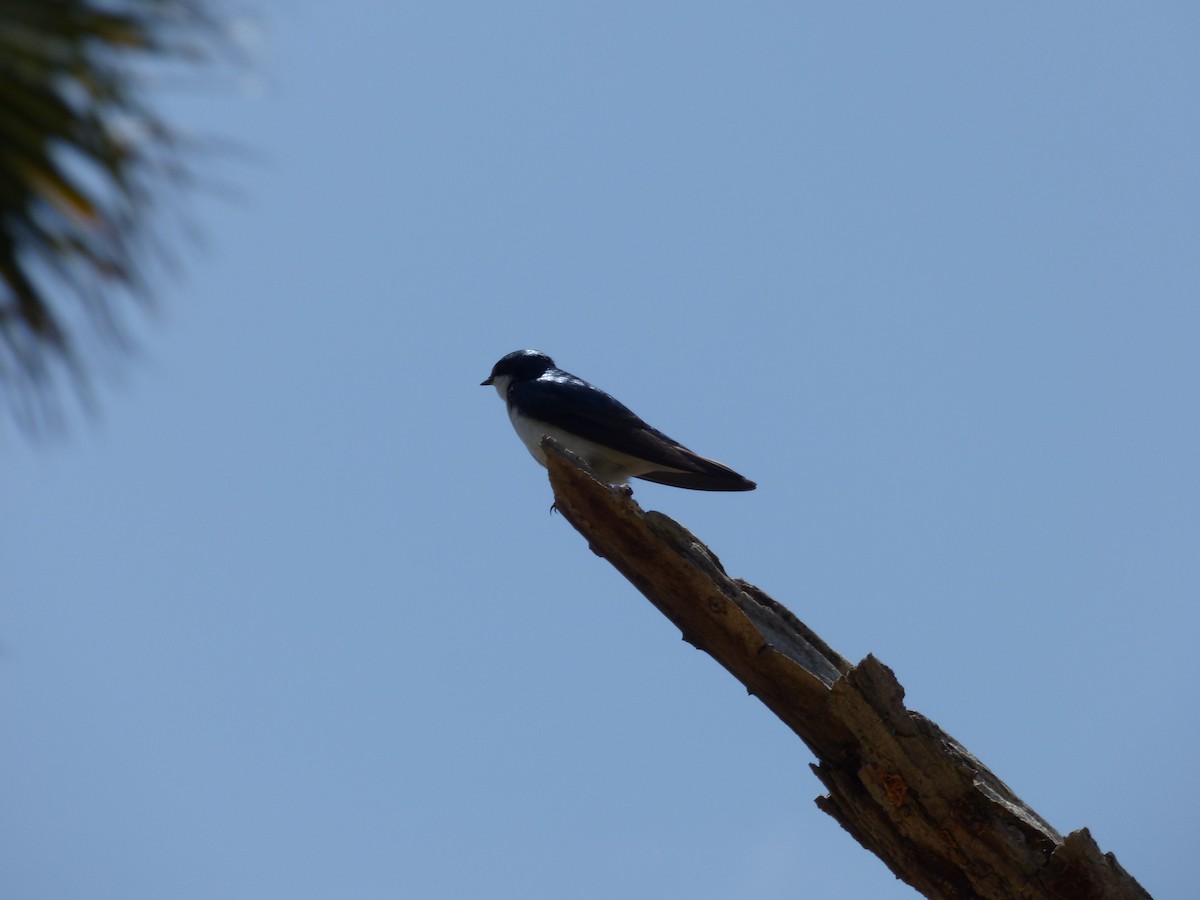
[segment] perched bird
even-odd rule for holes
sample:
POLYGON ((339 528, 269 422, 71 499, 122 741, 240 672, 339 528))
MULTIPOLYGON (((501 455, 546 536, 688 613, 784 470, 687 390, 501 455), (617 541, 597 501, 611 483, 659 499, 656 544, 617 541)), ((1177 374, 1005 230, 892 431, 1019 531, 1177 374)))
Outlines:
POLYGON ((576 376, 557 368, 551 357, 534 350, 517 350, 501 358, 481 385, 493 385, 506 404, 514 428, 534 458, 545 467, 545 456, 540 444, 542 436, 550 436, 587 462, 599 478, 612 484, 624 484, 631 477, 682 488, 713 491, 752 491, 757 485, 719 463, 696 454, 649 425, 613 397, 576 376))

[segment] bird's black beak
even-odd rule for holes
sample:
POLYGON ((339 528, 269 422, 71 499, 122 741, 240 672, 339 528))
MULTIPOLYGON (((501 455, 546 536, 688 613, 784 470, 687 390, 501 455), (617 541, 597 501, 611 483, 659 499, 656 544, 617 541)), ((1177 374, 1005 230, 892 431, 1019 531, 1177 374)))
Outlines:
POLYGON ((493 379, 494 378, 490 377, 480 383, 480 386, 489 386, 493 384, 493 379))

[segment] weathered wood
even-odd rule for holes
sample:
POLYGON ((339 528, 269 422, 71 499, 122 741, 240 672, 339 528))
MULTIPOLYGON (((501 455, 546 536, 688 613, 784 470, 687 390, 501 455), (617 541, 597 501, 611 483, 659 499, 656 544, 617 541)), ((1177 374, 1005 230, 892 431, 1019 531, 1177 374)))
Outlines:
POLYGON ((933 722, 903 706, 904 691, 890 669, 871 656, 852 666, 783 606, 750 583, 728 577, 716 556, 688 530, 661 513, 643 511, 624 490, 597 482, 578 459, 549 438, 543 441, 557 509, 588 541, 593 551, 610 562, 682 632, 684 639, 706 652, 740 681, 805 742, 819 761, 812 768, 828 793, 815 802, 905 882, 932 898, 1054 898, 1058 900, 1146 900, 1150 897, 1110 854, 1102 853, 1085 828, 1064 837, 1021 801, 999 778, 933 722))

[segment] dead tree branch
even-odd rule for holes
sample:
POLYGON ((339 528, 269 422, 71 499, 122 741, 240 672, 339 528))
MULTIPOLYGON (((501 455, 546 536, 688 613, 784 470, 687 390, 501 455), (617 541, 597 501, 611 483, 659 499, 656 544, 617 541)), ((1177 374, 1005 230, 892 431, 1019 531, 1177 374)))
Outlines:
POLYGON ((785 608, 750 583, 728 577, 715 555, 685 528, 659 512, 645 512, 624 492, 596 481, 578 459, 549 439, 543 439, 557 509, 587 539, 593 552, 609 561, 681 631, 685 640, 712 656, 805 742, 819 761, 812 768, 828 792, 816 804, 891 869, 896 876, 931 898, 1056 898, 1060 900, 1148 900, 1149 894, 1107 853, 1102 853, 1086 828, 1063 837, 979 761, 935 723, 903 706, 904 691, 890 669, 872 656, 852 666, 785 608))

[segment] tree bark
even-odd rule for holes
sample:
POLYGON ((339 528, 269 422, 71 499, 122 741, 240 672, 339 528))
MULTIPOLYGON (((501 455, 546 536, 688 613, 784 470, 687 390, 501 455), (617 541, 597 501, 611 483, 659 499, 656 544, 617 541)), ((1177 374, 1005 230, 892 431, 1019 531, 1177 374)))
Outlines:
POLYGON ((609 561, 681 631, 684 639, 713 657, 804 741, 819 761, 812 768, 828 793, 815 799, 818 806, 886 864, 896 876, 930 898, 1055 898, 1059 900, 1150 898, 1109 852, 1103 854, 1086 828, 1062 836, 937 724, 903 705, 904 690, 890 669, 872 656, 853 666, 783 606, 750 583, 728 577, 716 556, 683 526, 658 512, 641 510, 626 490, 599 483, 575 456, 549 438, 542 440, 557 510, 587 539, 593 552, 609 561))

